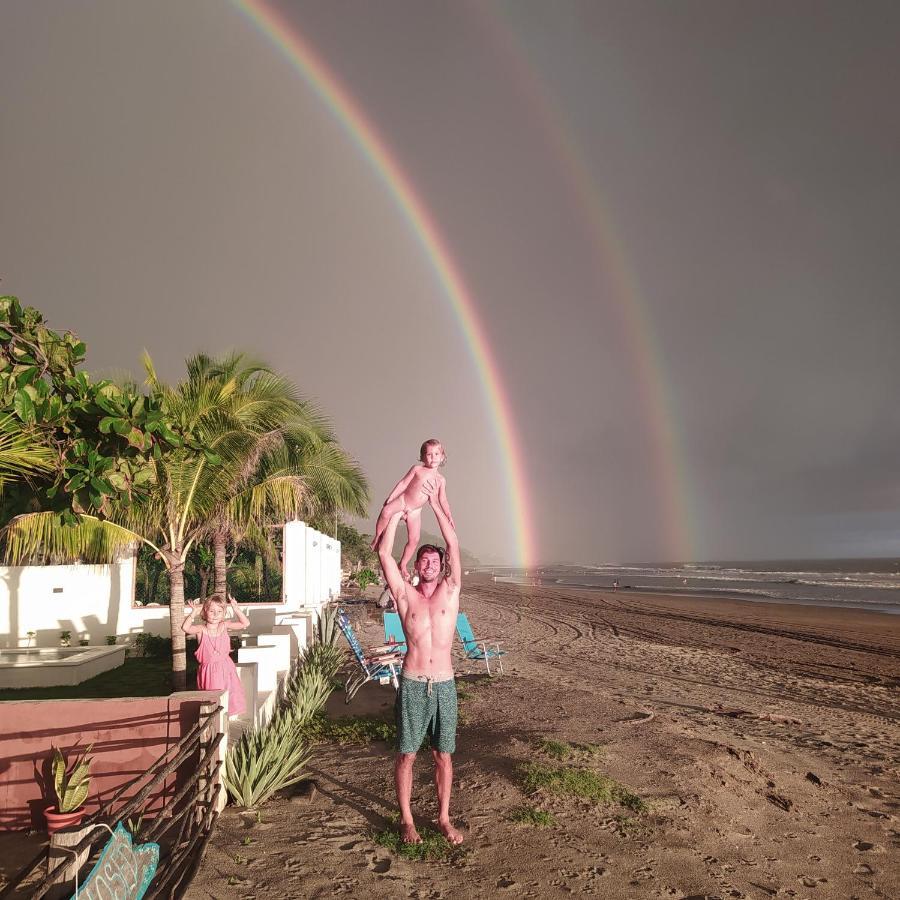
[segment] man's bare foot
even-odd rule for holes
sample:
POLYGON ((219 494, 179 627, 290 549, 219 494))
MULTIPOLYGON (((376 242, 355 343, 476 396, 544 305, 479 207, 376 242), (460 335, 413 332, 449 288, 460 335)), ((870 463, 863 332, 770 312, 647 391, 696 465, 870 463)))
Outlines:
POLYGON ((418 844, 422 843, 422 839, 418 833, 414 824, 415 823, 400 823, 400 835, 401 843, 408 844, 418 844))
POLYGON ((463 834, 455 828, 449 820, 445 822, 439 821, 438 824, 439 829, 444 836, 451 845, 458 845, 462 843, 464 839, 463 834))

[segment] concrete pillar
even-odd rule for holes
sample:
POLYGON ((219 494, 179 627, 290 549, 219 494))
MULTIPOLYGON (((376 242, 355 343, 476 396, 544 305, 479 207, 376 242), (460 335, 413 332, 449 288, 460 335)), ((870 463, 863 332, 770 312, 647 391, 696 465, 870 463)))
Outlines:
POLYGON ((306 528, 305 598, 304 607, 318 609, 321 604, 321 569, 322 535, 314 529, 306 528))
POLYGON ((283 556, 282 563, 283 585, 283 600, 287 609, 300 610, 307 605, 306 565, 307 555, 307 532, 311 531, 303 521, 292 521, 285 524, 283 531, 283 556))

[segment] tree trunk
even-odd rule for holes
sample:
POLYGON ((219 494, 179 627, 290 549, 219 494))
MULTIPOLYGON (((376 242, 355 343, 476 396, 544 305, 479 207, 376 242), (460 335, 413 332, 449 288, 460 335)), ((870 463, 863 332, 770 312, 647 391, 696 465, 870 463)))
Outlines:
POLYGON ((227 540, 224 534, 217 532, 213 537, 214 559, 214 593, 219 594, 225 599, 227 599, 227 569, 226 550, 227 540))
POLYGON ((185 634, 181 627, 184 616, 184 563, 180 558, 180 554, 167 554, 169 563, 170 607, 170 630, 172 642, 172 685, 174 691, 186 691, 186 653, 185 634))
POLYGON ((199 599, 204 602, 207 596, 208 585, 210 574, 210 570, 205 567, 200 567, 200 578, 199 599))

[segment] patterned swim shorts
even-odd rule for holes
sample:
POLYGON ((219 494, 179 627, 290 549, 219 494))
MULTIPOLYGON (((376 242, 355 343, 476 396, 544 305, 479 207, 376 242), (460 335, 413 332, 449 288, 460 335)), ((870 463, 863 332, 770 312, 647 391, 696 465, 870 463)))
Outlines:
POLYGON ((401 677, 395 706, 397 729, 397 748, 399 753, 414 753, 419 751, 426 735, 430 736, 432 749, 452 754, 455 750, 455 743, 457 723, 457 693, 454 679, 437 682, 401 677))

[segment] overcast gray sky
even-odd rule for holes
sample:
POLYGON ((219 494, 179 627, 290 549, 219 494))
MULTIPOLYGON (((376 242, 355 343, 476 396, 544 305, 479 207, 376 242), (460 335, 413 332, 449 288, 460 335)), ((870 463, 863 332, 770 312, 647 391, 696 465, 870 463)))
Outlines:
MULTIPOLYGON (((541 0, 496 3, 321 0, 278 4, 377 127, 434 219, 466 280, 511 403, 539 559, 587 562, 896 555, 900 552, 900 413, 898 405, 900 310, 900 5, 893 3, 541 0)), ((137 372, 144 347, 169 379, 178 378, 188 354, 238 347, 266 358, 321 404, 372 481, 372 514, 428 436, 446 442, 448 491, 463 545, 489 561, 514 561, 516 528, 491 410, 463 333, 433 269, 382 180, 307 82, 235 5, 211 0, 1 0, 0 16, 0 288, 41 309, 54 327, 75 329, 88 343, 88 368, 137 372)))

